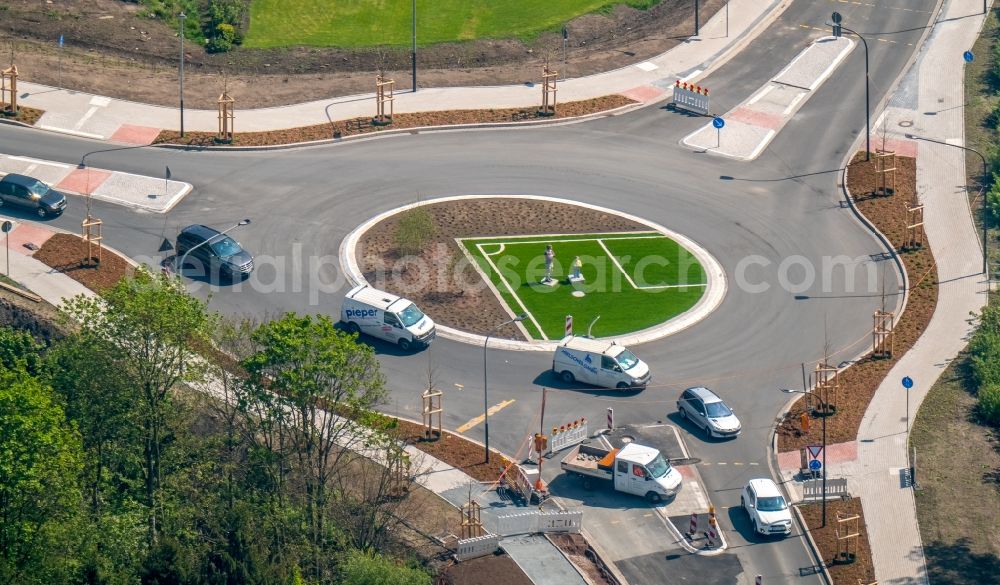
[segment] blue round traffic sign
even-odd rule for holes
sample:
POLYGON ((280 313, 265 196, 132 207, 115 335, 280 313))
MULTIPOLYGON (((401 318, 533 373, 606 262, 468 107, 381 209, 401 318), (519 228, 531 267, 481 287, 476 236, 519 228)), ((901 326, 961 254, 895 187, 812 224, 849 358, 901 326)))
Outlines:
POLYGON ((905 376, 902 380, 902 385, 905 389, 909 389, 913 387, 913 381, 909 376, 905 376))
POLYGON ((720 129, 724 127, 725 126, 725 122, 723 118, 719 117, 715 117, 713 120, 713 125, 716 129, 720 129))
POLYGON ((974 59, 974 55, 972 51, 971 51, 966 50, 963 54, 963 59, 967 62, 972 62, 974 59))
POLYGON ((813 459, 809 461, 809 469, 815 471, 819 471, 822 467, 822 462, 817 459, 813 459))

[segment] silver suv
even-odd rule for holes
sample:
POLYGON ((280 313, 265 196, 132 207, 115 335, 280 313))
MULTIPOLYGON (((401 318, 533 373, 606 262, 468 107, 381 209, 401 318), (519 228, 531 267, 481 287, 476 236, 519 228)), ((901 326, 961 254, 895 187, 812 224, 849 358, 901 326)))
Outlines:
POLYGON ((741 423, 732 410, 725 404, 723 400, 710 390, 703 387, 693 387, 686 390, 682 393, 677 403, 678 412, 682 418, 689 420, 694 424, 702 429, 708 438, 735 438, 741 433, 741 423))

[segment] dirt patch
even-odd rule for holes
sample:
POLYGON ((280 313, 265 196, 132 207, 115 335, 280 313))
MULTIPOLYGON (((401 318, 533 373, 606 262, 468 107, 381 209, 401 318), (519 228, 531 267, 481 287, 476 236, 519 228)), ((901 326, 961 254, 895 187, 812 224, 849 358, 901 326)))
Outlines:
MULTIPOLYGON (((412 300, 440 324, 475 333, 485 334, 510 317, 491 290, 480 285, 481 278, 472 265, 467 262, 454 238, 517 235, 638 231, 649 231, 649 227, 620 216, 574 205, 542 200, 511 198, 490 198, 449 201, 421 206, 431 215, 438 232, 424 244, 425 251, 419 256, 401 257, 395 236, 400 220, 398 215, 384 219, 363 234, 356 250, 357 261, 366 279, 377 288, 399 294, 412 300)), ((500 331, 499 337, 512 334, 500 331)))
MULTIPOLYGON (((176 28, 163 22, 138 16, 139 5, 117 0, 62 0, 55 4, 26 0, 6 0, 0 7, 0 41, 14 41, 15 60, 24 80, 136 101, 172 106, 177 104, 177 66, 179 45, 176 28), (62 34, 66 42, 61 51, 56 41, 62 34)), ((646 12, 619 5, 605 14, 584 15, 567 23, 568 39, 564 56, 560 31, 547 32, 530 41, 492 39, 418 47, 418 87, 516 84, 540 81, 541 69, 547 61, 560 70, 562 78, 578 77, 638 63, 667 51, 694 34, 694 13, 691 0, 663 0, 646 12)), ((380 68, 397 81, 397 89, 411 88, 409 47, 386 47, 359 49, 320 48, 241 49, 229 53, 209 54, 198 43, 186 43, 185 95, 187 107, 213 109, 225 83, 242 108, 259 108, 374 91, 374 77, 380 68)), ((702 0, 700 17, 703 24, 724 5, 725 0, 702 0)))
POLYGON ((422 425, 403 420, 398 420, 399 439, 469 475, 477 481, 489 483, 497 482, 505 470, 504 458, 495 452, 491 455, 490 463, 486 465, 484 447, 446 431, 441 438, 430 440, 425 439, 424 429, 422 425))
MULTIPOLYGON (((905 249, 906 239, 907 209, 916 199, 916 159, 896 156, 897 175, 896 194, 889 196, 875 195, 876 181, 874 161, 864 162, 864 153, 858 153, 852 161, 848 173, 848 187, 859 209, 890 241, 899 253, 908 277, 910 289, 906 309, 894 327, 894 351, 892 357, 878 359, 866 355, 840 374, 840 394, 835 415, 827 417, 827 444, 854 441, 862 419, 875 392, 891 368, 913 345, 929 323, 937 301, 937 275, 933 255, 928 246, 905 249)), ((778 428, 778 451, 783 452, 797 450, 811 444, 820 444, 822 424, 811 424, 808 432, 802 432, 798 421, 802 413, 812 411, 804 397, 795 403, 778 428)), ((890 298, 886 306, 894 306, 895 300, 890 298)), ((886 257, 883 262, 892 262, 886 257)))
POLYGON ((34 254, 34 258, 72 278, 93 291, 99 294, 111 288, 125 276, 130 276, 133 271, 132 266, 118 255, 108 250, 104 250, 99 264, 94 267, 92 262, 88 262, 88 245, 81 237, 71 234, 57 233, 44 243, 41 248, 34 254))
POLYGON ((552 533, 547 536, 571 561, 577 567, 581 569, 591 583, 603 585, 616 585, 617 581, 598 558, 583 536, 579 534, 567 533, 552 533))
POLYGON ((822 504, 813 504, 797 507, 804 518, 814 541, 835 585, 866 585, 875 582, 874 568, 860 499, 855 498, 847 500, 835 500, 827 502, 827 525, 822 528, 822 504), (843 541, 838 541, 837 534, 838 526, 843 534, 854 527, 852 523, 838 524, 838 515, 845 518, 852 515, 858 515, 859 536, 855 539, 857 543, 856 548, 852 547, 853 559, 849 560, 839 554, 843 549, 843 541))
POLYGON ((12 120, 24 123, 24 124, 33 125, 41 118, 44 113, 44 110, 23 106, 19 106, 18 111, 16 115, 10 115, 9 110, 7 111, 0 112, 0 119, 12 120))
MULTIPOLYGON (((556 113, 552 116, 542 116, 534 108, 516 108, 473 110, 457 110, 396 114, 388 125, 374 124, 372 118, 358 118, 302 127, 271 131, 235 133, 232 142, 227 144, 234 146, 263 146, 293 144, 313 141, 334 139, 353 135, 373 133, 381 131, 436 126, 520 122, 533 120, 569 118, 602 112, 633 104, 637 102, 621 95, 610 95, 592 99, 558 104, 556 113)), ((217 134, 208 132, 186 132, 182 139, 178 131, 161 131, 153 144, 180 144, 196 146, 221 146, 216 140, 217 134)))
POLYGON ((482 557, 449 565, 439 575, 436 585, 532 585, 532 581, 527 577, 516 563, 505 554, 496 554, 482 557))

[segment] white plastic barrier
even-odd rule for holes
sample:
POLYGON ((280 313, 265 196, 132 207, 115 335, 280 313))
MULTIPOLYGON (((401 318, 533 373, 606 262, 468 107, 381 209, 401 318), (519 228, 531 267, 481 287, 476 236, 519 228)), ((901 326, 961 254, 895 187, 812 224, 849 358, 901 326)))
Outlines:
POLYGON ((455 557, 458 562, 492 554, 495 552, 499 545, 500 535, 487 535, 458 541, 455 557))
POLYGON ((499 534, 503 536, 507 536, 519 534, 532 534, 538 532, 539 514, 537 511, 532 511, 499 516, 497 519, 497 529, 499 534))
POLYGON ((707 88, 704 94, 700 93, 701 88, 691 84, 677 84, 673 89, 673 102, 675 106, 703 115, 709 115, 710 104, 707 88))
POLYGON ((531 534, 541 532, 565 532, 580 533, 582 526, 582 511, 568 512, 546 512, 532 511, 505 515, 497 517, 498 533, 503 536, 509 536, 519 534, 531 534))
POLYGON ((566 532, 579 533, 582 527, 583 511, 564 512, 548 512, 550 513, 539 512, 538 523, 538 532, 566 532))
MULTIPOLYGON (((848 491, 846 478, 827 478, 826 483, 826 499, 845 497, 849 495, 848 491)), ((816 479, 803 482, 803 501, 814 501, 823 499, 823 483, 822 479, 816 479)))
POLYGON ((564 431, 553 434, 549 442, 549 454, 557 453, 561 450, 582 442, 588 438, 588 431, 587 424, 583 423, 564 431))

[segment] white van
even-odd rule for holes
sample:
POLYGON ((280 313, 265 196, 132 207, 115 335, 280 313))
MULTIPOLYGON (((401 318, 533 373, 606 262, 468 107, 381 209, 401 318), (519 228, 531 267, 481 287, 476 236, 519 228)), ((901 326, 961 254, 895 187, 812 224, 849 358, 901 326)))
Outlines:
POLYGON ((398 345, 403 350, 428 346, 436 335, 435 325, 431 318, 422 313, 411 301, 389 293, 375 289, 367 285, 359 285, 350 290, 347 294, 342 305, 341 318, 350 332, 367 334, 398 345))
POLYGON ((622 389, 643 388, 651 381, 651 375, 649 367, 626 348, 611 341, 586 338, 571 335, 561 340, 556 350, 553 361, 553 370, 564 382, 571 384, 577 381, 601 387, 622 389))

